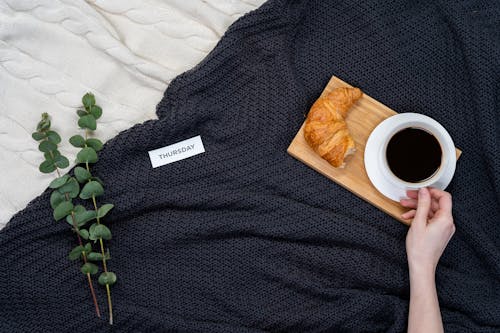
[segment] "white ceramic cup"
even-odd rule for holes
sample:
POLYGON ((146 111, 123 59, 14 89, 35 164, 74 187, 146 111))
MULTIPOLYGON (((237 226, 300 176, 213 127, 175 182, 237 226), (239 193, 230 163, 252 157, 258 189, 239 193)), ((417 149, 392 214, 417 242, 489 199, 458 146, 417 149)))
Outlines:
POLYGON ((416 113, 402 113, 390 117, 380 123, 372 132, 369 137, 366 145, 364 162, 366 171, 373 185, 384 195, 393 200, 398 201, 402 198, 407 198, 406 190, 415 190, 424 187, 433 187, 441 189, 445 189, 452 180, 456 166, 456 153, 454 144, 452 138, 443 126, 433 119, 427 116, 416 113), (391 138, 397 133, 406 128, 415 128, 424 130, 433 135, 438 141, 441 147, 442 155, 441 164, 438 170, 429 178, 421 182, 415 183, 409 183, 395 176, 390 169, 386 157, 386 148, 391 138))

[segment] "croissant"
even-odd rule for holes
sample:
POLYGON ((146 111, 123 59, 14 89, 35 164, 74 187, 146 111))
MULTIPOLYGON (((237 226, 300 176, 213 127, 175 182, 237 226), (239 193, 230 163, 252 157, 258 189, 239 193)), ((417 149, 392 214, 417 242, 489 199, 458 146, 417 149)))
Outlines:
POLYGON ((344 119, 349 109, 362 95, 362 91, 358 88, 339 87, 335 89, 327 95, 318 99, 312 106, 309 112, 305 123, 304 134, 306 141, 313 149, 317 153, 324 159, 328 161, 332 166, 343 168, 345 165, 344 161, 345 157, 355 152, 355 144, 348 130, 344 119))

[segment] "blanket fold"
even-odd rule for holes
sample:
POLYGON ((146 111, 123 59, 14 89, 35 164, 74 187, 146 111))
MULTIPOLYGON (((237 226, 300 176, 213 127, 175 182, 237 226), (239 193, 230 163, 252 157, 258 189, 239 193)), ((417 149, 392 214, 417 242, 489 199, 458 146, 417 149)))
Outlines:
MULTIPOLYGON (((0 233, 0 332, 405 332, 407 323, 409 284, 405 247, 407 227, 285 153, 311 105, 334 74, 397 111, 427 114, 443 124, 463 153, 449 189, 453 196, 453 212, 457 230, 440 261, 435 278, 446 332, 498 332, 500 328, 500 149, 500 119, 498 95, 500 91, 500 3, 492 1, 327 1, 272 0, 235 22, 202 64, 172 80, 157 108, 158 118, 135 126, 107 142, 92 172, 104 180, 107 192, 99 201, 116 205, 105 218, 112 231, 110 269, 118 274, 118 282, 112 287, 115 321, 113 328, 95 318, 85 279, 76 263, 68 261, 67 254, 76 243, 67 222, 53 222, 48 189, 14 217, 0 233), (204 153, 153 169, 147 152, 199 135, 205 147, 204 153)), ((95 284, 103 313, 107 315, 103 289, 95 284)))

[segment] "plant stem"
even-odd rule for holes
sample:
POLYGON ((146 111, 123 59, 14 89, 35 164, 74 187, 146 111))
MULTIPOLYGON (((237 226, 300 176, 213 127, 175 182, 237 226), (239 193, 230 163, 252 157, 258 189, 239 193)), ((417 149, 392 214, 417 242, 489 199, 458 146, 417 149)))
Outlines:
MULTIPOLYGON (((113 311, 111 298, 111 294, 109 286, 109 284, 106 284, 106 289, 107 297, 109 312, 109 322, 111 326, 113 323, 113 311)), ((106 274, 108 272, 104 248, 103 239, 99 237, 100 249, 101 249, 103 269, 106 274)), ((96 212, 96 218, 97 224, 100 224, 100 219, 98 215, 98 209, 95 197, 95 195, 92 195, 92 200, 95 212, 96 212)), ((86 161, 86 167, 87 171, 91 174, 88 161, 87 163, 86 161)), ((87 129, 85 129, 85 140, 87 140, 88 134, 87 129)), ((89 178, 88 182, 92 181, 89 178)), ((86 143, 85 146, 87 147, 86 143)))
POLYGON ((110 314, 109 317, 109 321, 110 325, 113 325, 113 319, 112 306, 111 295, 110 291, 109 284, 106 284, 107 293, 107 297, 108 301, 110 314))
MULTIPOLYGON (((101 317, 100 312, 99 306, 97 300, 93 286, 92 279, 90 273, 87 273, 87 278, 93 301, 95 308, 96 313, 99 318, 101 317)), ((79 245, 83 248, 83 243, 80 236, 79 231, 74 214, 72 210, 71 215, 73 226, 76 232, 79 245)), ((82 254, 83 259, 84 263, 87 263, 87 260, 85 251, 83 251, 82 254)), ((58 167, 56 167, 56 171, 59 178, 61 175, 58 167)), ((66 202, 70 200, 68 193, 65 193, 66 202)), ((50 154, 52 158, 54 157, 52 152, 50 152, 50 154)))

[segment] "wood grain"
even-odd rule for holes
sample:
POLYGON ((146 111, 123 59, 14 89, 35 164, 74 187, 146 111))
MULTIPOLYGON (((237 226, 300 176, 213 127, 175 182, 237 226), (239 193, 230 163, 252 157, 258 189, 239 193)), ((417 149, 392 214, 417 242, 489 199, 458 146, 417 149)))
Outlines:
MULTIPOLYGON (((388 214, 403 223, 409 225, 412 221, 403 219, 399 216, 407 210, 397 202, 385 197, 373 186, 368 177, 364 165, 364 151, 367 140, 370 134, 377 125, 384 120, 389 117, 397 113, 376 100, 365 94, 362 97, 351 109, 346 118, 346 122, 349 130, 356 144, 356 151, 353 155, 346 157, 346 166, 342 169, 335 168, 322 158, 309 146, 305 140, 303 132, 304 124, 303 124, 286 151, 291 155, 360 197, 388 214)), ((328 83, 321 96, 326 95, 336 87, 351 86, 345 82, 334 76, 328 83)), ((460 155, 461 151, 457 149, 457 160, 460 155)))

